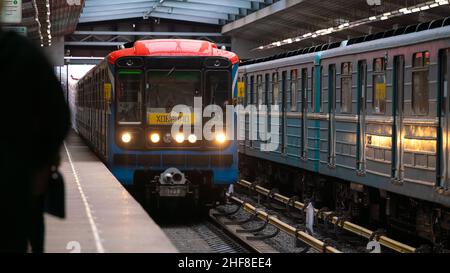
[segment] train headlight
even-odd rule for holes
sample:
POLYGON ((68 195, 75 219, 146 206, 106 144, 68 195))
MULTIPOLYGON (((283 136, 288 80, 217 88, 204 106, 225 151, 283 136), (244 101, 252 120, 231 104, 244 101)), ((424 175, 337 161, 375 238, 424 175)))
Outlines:
POLYGON ((184 135, 182 133, 178 133, 177 135, 176 133, 175 140, 177 143, 182 143, 185 139, 184 135))
POLYGON ((160 135, 157 133, 153 133, 150 135, 150 139, 152 143, 158 143, 160 140, 160 135))
POLYGON ((223 144, 226 140, 226 135, 223 133, 217 133, 215 137, 216 141, 220 144, 223 144))
POLYGON ((132 137, 130 133, 126 132, 122 134, 121 139, 123 143, 129 143, 131 141, 132 137))
POLYGON ((197 139, 196 135, 192 134, 188 136, 188 140, 190 143, 194 143, 198 140, 197 139))

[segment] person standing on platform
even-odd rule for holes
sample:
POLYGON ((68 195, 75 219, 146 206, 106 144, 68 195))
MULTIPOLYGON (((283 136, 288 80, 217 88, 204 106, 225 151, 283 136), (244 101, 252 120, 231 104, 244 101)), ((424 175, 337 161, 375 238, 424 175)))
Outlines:
MULTIPOLYGON (((61 186, 63 182, 57 170, 59 163, 59 151, 70 127, 70 113, 59 82, 54 74, 53 69, 39 48, 26 38, 14 33, 2 32, 0 27, 0 94, 1 98, 0 115, 1 119, 0 148, 0 252, 15 252, 22 253, 27 252, 30 247, 32 252, 39 253, 44 251, 44 223, 43 214, 44 210, 57 211, 63 210, 64 196, 61 186), (62 196, 52 196, 54 185, 59 188, 56 192, 62 193, 62 196), (61 208, 49 207, 55 204, 55 200, 62 200, 61 208)), ((0 10, 2 7, 2 0, 0 0, 0 10)))

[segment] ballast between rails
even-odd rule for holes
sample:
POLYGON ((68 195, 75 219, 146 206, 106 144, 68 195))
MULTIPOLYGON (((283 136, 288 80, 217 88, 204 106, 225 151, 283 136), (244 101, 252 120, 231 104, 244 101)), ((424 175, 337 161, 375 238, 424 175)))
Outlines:
POLYGON ((327 253, 343 253, 335 248, 310 235, 305 232, 301 231, 286 223, 285 223, 274 216, 272 216, 263 211, 260 210, 251 204, 244 201, 232 195, 227 193, 229 200, 240 205, 244 210, 255 215, 261 220, 266 221, 270 224, 287 233, 295 237, 299 240, 303 242, 316 250, 320 252, 327 253))
MULTIPOLYGON (((368 239, 372 238, 376 238, 379 243, 384 246, 398 252, 407 253, 413 253, 417 252, 415 248, 392 239, 388 237, 383 235, 377 236, 377 233, 368 229, 348 221, 342 221, 336 216, 332 216, 332 211, 321 212, 317 209, 314 209, 315 216, 323 220, 327 221, 344 229, 354 234, 364 237, 368 239)), ((269 198, 271 197, 275 200, 284 204, 300 210, 302 210, 305 208, 305 204, 298 201, 291 202, 289 198, 277 193, 273 194, 270 194, 271 191, 265 188, 251 183, 245 180, 239 180, 236 184, 245 187, 269 198)))

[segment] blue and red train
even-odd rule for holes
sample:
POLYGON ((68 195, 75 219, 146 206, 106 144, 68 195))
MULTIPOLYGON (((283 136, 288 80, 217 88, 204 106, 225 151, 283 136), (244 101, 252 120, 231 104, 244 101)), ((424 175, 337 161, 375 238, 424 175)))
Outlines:
MULTIPOLYGON (((216 131, 213 140, 206 140, 199 135, 182 133, 172 135, 171 130, 174 120, 170 114, 175 105, 185 105, 193 111, 195 97, 202 97, 203 107, 212 104, 224 107, 232 102, 236 91, 238 57, 234 53, 220 49, 212 42, 194 40, 166 39, 136 41, 133 47, 112 52, 98 65, 87 73, 77 84, 76 109, 76 127, 79 133, 106 164, 119 181, 125 185, 132 185, 139 191, 158 198, 190 197, 204 205, 212 205, 223 199, 226 188, 238 179, 237 142, 225 137, 226 131, 216 131)), ((196 121, 187 119, 188 125, 194 127, 196 121)))

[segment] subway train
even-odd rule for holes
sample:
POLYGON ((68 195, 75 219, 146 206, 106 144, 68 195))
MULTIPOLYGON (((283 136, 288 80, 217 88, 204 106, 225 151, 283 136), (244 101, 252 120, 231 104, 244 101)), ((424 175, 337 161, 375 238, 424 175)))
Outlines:
POLYGON ((200 135, 183 131, 172 134, 171 129, 176 121, 192 129, 205 119, 194 115, 194 98, 201 98, 200 110, 211 104, 222 106, 231 103, 234 95, 239 61, 237 55, 229 51, 218 49, 216 44, 206 41, 179 39, 137 40, 133 46, 112 52, 98 65, 93 68, 77 83, 76 104, 76 128, 78 132, 118 179, 123 184, 146 201, 191 199, 199 206, 208 207, 224 201, 226 187, 237 180, 237 142, 224 136, 226 132, 215 131, 213 139, 207 140, 200 135), (174 116, 170 114, 175 105, 184 105, 191 110, 192 114, 174 116))
POLYGON ((450 17, 439 20, 408 26, 338 42, 300 49, 264 58, 241 61, 238 73, 238 83, 244 89, 245 97, 240 101, 246 105, 268 105, 269 109, 266 114, 259 114, 255 122, 248 115, 245 119, 245 140, 239 143, 240 169, 242 177, 297 195, 304 200, 310 200, 318 207, 329 207, 344 218, 417 236, 440 245, 449 245, 450 221, 450 102, 449 96, 450 62, 450 17), (264 151, 259 147, 268 141, 259 135, 251 139, 250 134, 258 125, 270 123, 272 115, 277 115, 275 132, 269 132, 278 137, 276 151, 264 151), (270 111, 275 106, 280 110, 277 114, 270 111))

